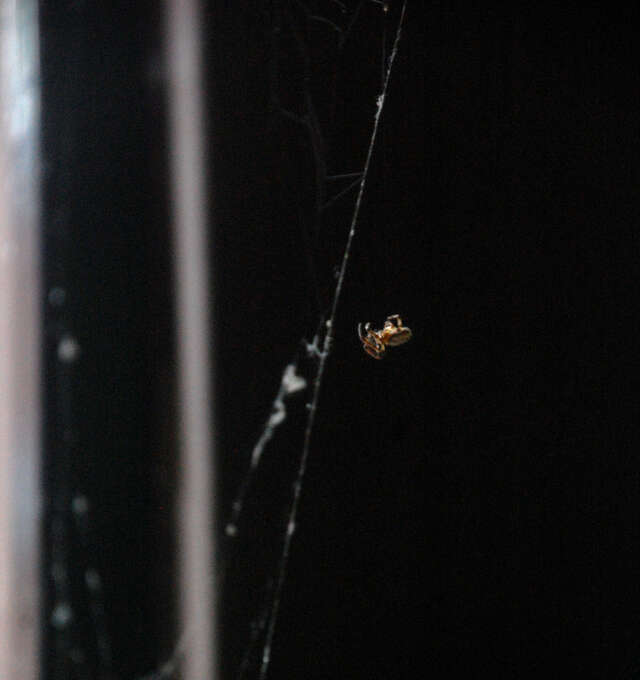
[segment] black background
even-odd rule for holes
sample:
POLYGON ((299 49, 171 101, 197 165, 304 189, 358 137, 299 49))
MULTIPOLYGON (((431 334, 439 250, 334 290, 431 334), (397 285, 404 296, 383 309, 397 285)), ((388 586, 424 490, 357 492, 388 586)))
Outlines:
MULTIPOLYGON (((639 125, 638 14, 599 9, 502 11, 412 2, 408 8, 360 212, 322 391, 270 665, 271 678, 387 678, 466 675, 633 678, 639 665, 638 571, 637 347, 639 125), (358 321, 379 325, 391 313, 401 313, 415 337, 377 363, 364 353, 355 333, 358 321)), ((131 678, 150 670, 171 653, 174 631, 175 574, 171 528, 174 471, 173 357, 165 95, 159 8, 153 3, 58 6, 42 2, 45 286, 66 288, 65 306, 47 309, 46 387, 49 517, 64 517, 77 627, 59 634, 46 626, 50 677, 97 677, 100 663, 80 578, 85 564, 97 566, 104 582, 106 622, 116 678, 131 678), (55 344, 66 332, 78 337, 82 358, 71 372, 55 363, 55 344), (89 529, 76 529, 64 510, 77 492, 90 498, 92 513, 89 529), (62 660, 75 645, 87 653, 84 667, 62 660)), ((383 45, 388 56, 400 15, 400 3, 363 3, 343 47, 331 25, 306 16, 300 3, 209 3, 205 13, 211 176, 213 291, 219 474, 224 519, 275 397, 283 370, 329 308, 352 214, 354 191, 319 215, 318 160, 330 175, 362 169, 380 88, 383 45), (309 94, 325 146, 319 155, 299 118, 308 112, 309 94)), ((237 539, 220 545, 224 677, 233 677, 263 609, 281 546, 305 421, 308 392, 294 397, 251 488, 237 539)), ((308 2, 311 13, 345 27, 358 3, 308 2)), ((299 370, 311 381, 314 362, 304 359, 299 370)), ((326 200, 347 184, 328 182, 326 200)), ((48 544, 61 546, 48 519, 48 544)), ((257 645, 246 677, 256 677, 257 645)))

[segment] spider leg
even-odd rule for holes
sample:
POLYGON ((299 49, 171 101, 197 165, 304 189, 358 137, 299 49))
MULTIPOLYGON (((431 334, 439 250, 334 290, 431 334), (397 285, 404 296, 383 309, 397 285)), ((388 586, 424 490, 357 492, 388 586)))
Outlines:
POLYGON ((387 321, 399 328, 400 327, 402 326, 402 321, 400 315, 396 314, 387 317, 387 321))
POLYGON ((369 341, 372 346, 380 356, 377 358, 381 358, 381 355, 385 352, 386 346, 384 342, 379 333, 380 332, 372 331, 369 334, 369 341))
POLYGON ((384 345, 380 345, 381 349, 379 349, 369 342, 365 342, 363 346, 364 350, 372 357, 376 359, 382 359, 384 355, 384 345))
POLYGON ((358 334, 364 349, 368 354, 374 358, 378 359, 382 358, 382 354, 385 349, 384 343, 382 343, 376 334, 376 332, 371 330, 371 323, 368 322, 363 325, 359 322, 358 327, 358 334))
POLYGON ((361 341, 365 342, 366 338, 369 336, 370 326, 371 326, 370 322, 367 322, 364 326, 364 332, 363 334, 362 327, 362 323, 358 323, 358 334, 361 340, 361 341))

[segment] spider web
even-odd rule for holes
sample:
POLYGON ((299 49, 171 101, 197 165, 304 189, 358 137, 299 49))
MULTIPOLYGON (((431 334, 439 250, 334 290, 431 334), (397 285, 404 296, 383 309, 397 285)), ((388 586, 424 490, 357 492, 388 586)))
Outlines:
MULTIPOLYGON (((280 551, 273 574, 264 588, 264 603, 252 623, 249 637, 234 675, 239 680, 254 677, 264 680, 269 672, 274 640, 294 537, 323 382, 335 335, 335 322, 358 224, 369 172, 394 63, 401 37, 407 2, 393 16, 396 22, 393 43, 387 47, 388 2, 362 1, 352 6, 334 0, 328 3, 275 2, 271 9, 272 33, 270 75, 270 128, 285 125, 298 128, 310 151, 313 186, 311 207, 305 211, 310 217, 300 219, 306 239, 308 274, 319 319, 312 339, 301 338, 295 354, 284 367, 278 389, 265 423, 252 448, 249 465, 238 486, 224 530, 228 541, 234 542, 242 538, 243 526, 252 521, 247 501, 267 450, 279 429, 291 426, 291 418, 299 419, 299 408, 293 416, 290 412, 304 398, 304 428, 297 462, 293 471, 292 494, 286 510, 280 537, 280 551), (320 39, 339 55, 358 28, 358 19, 371 9, 383 14, 382 33, 375 49, 380 52, 381 76, 378 91, 371 93, 374 114, 362 170, 330 173, 321 117, 313 92, 314 74, 311 52, 320 39), (339 265, 333 269, 334 282, 328 311, 322 311, 323 296, 318 255, 323 232, 334 218, 330 211, 338 206, 351 211, 345 243, 339 265), (281 71, 290 67, 292 62, 299 66, 300 87, 292 92, 283 88, 281 71), (321 38, 314 34, 318 29, 324 33, 321 38)), ((184 633, 171 658, 162 667, 140 680, 169 680, 177 676, 181 658, 188 644, 188 633, 184 633)), ((224 570, 233 569, 233 547, 227 546, 224 570)), ((288 74, 287 82, 296 77, 288 74)))
MULTIPOLYGON (((235 629, 227 634, 240 641, 229 654, 228 675, 239 679, 266 678, 270 671, 292 549, 324 380, 336 337, 336 320, 368 185, 374 151, 379 142, 383 113, 405 18, 406 1, 400 7, 376 0, 309 2, 283 0, 270 3, 263 10, 268 59, 267 116, 264 130, 276 146, 283 139, 281 186, 303 245, 305 294, 310 301, 306 336, 281 344, 279 351, 292 353, 285 361, 274 351, 281 375, 268 415, 252 446, 248 465, 232 495, 224 531, 222 586, 246 575, 238 565, 248 551, 264 551, 266 582, 252 589, 255 596, 250 631, 235 629), (288 452, 282 450, 282 430, 294 444, 289 464, 282 470, 280 490, 269 507, 281 519, 251 548, 256 528, 262 526, 263 501, 256 489, 271 473, 262 471, 269 450, 279 462, 288 452), (367 81, 352 100, 338 94, 341 77, 366 46, 368 63, 378 64, 367 73, 367 81), (335 147, 347 138, 352 141, 348 153, 337 153, 335 147), (366 37, 374 33, 377 39, 366 45, 366 37), (353 163, 345 168, 345 157, 353 163)), ((60 657, 70 656, 53 669, 54 677, 62 677, 70 666, 79 678, 92 677, 85 653, 89 649, 103 678, 119 678, 113 670, 116 653, 108 613, 106 587, 99 566, 92 561, 101 534, 93 515, 92 498, 66 484, 70 472, 60 469, 61 487, 51 512, 51 550, 53 601, 51 623, 61 646, 60 657), (72 590, 85 592, 81 610, 69 608, 72 590), (73 615, 88 633, 81 640, 69 625, 73 615)), ((181 658, 188 652, 189 630, 182 632, 168 660, 136 680, 167 680, 180 677, 181 658)), ((57 350, 66 377, 71 374, 80 349, 73 336, 60 337, 57 350)), ((55 296, 65 290, 52 288, 49 303, 54 307, 62 303, 55 296)), ((75 430, 73 409, 68 405, 67 429, 75 430)), ((75 444, 68 441, 69 461, 75 444)))
MULTIPOLYGON (((285 367, 279 388, 263 430, 252 451, 249 469, 242 480, 232 506, 231 517, 225 528, 228 537, 237 538, 238 524, 244 509, 244 501, 267 446, 278 427, 284 424, 287 416, 286 401, 301 392, 309 395, 303 441, 293 484, 293 494, 286 516, 281 549, 274 580, 268 591, 267 602, 253 626, 250 642, 246 646, 237 675, 238 680, 249 677, 256 646, 260 649, 257 677, 263 680, 267 677, 272 653, 272 646, 285 585, 293 538, 296 531, 299 508, 326 366, 331 353, 336 316, 359 220, 361 205, 395 58, 398 50, 406 8, 406 1, 401 7, 392 48, 388 60, 383 50, 383 75, 381 88, 377 96, 372 130, 362 171, 328 176, 323 151, 324 146, 312 97, 308 89, 304 90, 304 115, 299 115, 281 107, 277 92, 272 92, 272 104, 278 114, 302 126, 307 132, 314 156, 316 185, 315 202, 315 236, 319 234, 321 227, 321 215, 334 203, 342 199, 357 187, 357 192, 330 308, 326 321, 321 317, 318 329, 311 342, 301 339, 301 345, 306 356, 312 365, 308 379, 298 374, 300 353, 285 367), (354 176, 356 180, 327 199, 326 185, 333 180, 351 180, 354 176)), ((353 29, 364 3, 360 2, 352 12, 344 27, 298 3, 303 8, 305 21, 323 23, 339 35, 338 41, 340 49, 353 29)), ((305 83, 310 79, 308 56, 304 55, 305 48, 296 23, 286 11, 295 41, 303 55, 305 83)), ((348 15, 347 6, 337 2, 343 12, 348 15)), ((386 14, 388 7, 383 3, 377 3, 386 14)))
MULTIPOLYGON (((247 511, 247 501, 270 443, 280 428, 291 427, 292 419, 305 421, 297 463, 293 472, 292 494, 285 514, 279 542, 281 550, 272 575, 264 588, 264 603, 252 622, 250 635, 233 676, 239 680, 254 677, 264 680, 269 672, 274 640, 287 573, 323 382, 334 339, 335 322, 358 224, 365 189, 406 11, 406 1, 395 16, 395 37, 388 53, 386 32, 388 4, 380 2, 358 2, 354 7, 335 1, 316 8, 302 2, 274 3, 272 10, 272 33, 270 77, 270 127, 284 124, 299 128, 311 151, 313 187, 309 223, 301 220, 306 242, 308 274, 319 319, 312 339, 302 338, 294 355, 283 369, 279 386, 263 428, 253 445, 248 468, 238 485, 224 529, 228 541, 235 542, 242 538, 243 526, 251 522, 251 510, 247 511), (380 44, 381 81, 377 92, 372 92, 373 122, 361 171, 329 173, 327 158, 327 145, 322 132, 320 116, 312 93, 313 71, 310 55, 312 29, 317 26, 325 31, 322 40, 334 44, 333 49, 340 53, 358 26, 358 20, 363 11, 374 9, 385 14, 380 44), (341 204, 351 213, 340 263, 333 271, 334 282, 328 311, 324 313, 318 263, 319 245, 332 208, 341 204), (288 59, 301 65, 301 88, 293 93, 282 90, 280 69, 289 66, 288 59), (306 416, 290 413, 303 398, 306 416), (291 53, 282 45, 288 40, 291 53)), ((177 676, 180 659, 189 643, 185 632, 172 656, 163 666, 140 680, 169 680, 177 676)), ((233 570, 234 548, 227 545, 224 570, 233 570)))

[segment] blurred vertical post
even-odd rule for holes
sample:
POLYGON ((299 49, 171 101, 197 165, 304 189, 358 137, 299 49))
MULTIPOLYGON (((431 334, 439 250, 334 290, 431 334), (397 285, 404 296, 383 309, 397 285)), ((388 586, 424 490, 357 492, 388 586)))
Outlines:
POLYGON ((218 671, 216 629, 217 618, 214 545, 214 484, 211 394, 212 375, 209 309, 210 299, 207 237, 206 140, 204 121, 204 83, 202 59, 202 20, 199 0, 167 0, 166 29, 169 86, 169 132, 170 174, 175 268, 180 434, 180 486, 178 506, 180 615, 184 636, 183 668, 185 680, 216 679, 218 671))
POLYGON ((42 505, 40 479, 40 372, 41 360, 39 250, 39 102, 37 2, 33 0, 0 0, 0 679, 5 680, 36 680, 40 671, 40 518, 42 505))

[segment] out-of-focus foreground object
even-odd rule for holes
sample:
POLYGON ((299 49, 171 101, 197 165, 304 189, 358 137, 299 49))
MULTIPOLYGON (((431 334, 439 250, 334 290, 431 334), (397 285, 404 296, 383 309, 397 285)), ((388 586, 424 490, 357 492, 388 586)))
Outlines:
POLYGON ((39 223, 40 213, 39 168, 39 104, 37 3, 33 0, 0 0, 0 677, 4 680, 35 680, 39 675, 40 587, 39 535, 41 507, 40 468, 40 369, 39 223))
POLYGON ((215 589, 213 471, 211 387, 209 303, 210 295, 206 235, 207 204, 202 55, 200 3, 196 0, 167 0, 167 37, 169 113, 170 171, 176 292, 179 406, 180 474, 178 524, 181 622, 185 632, 184 679, 217 678, 217 662, 215 589))

